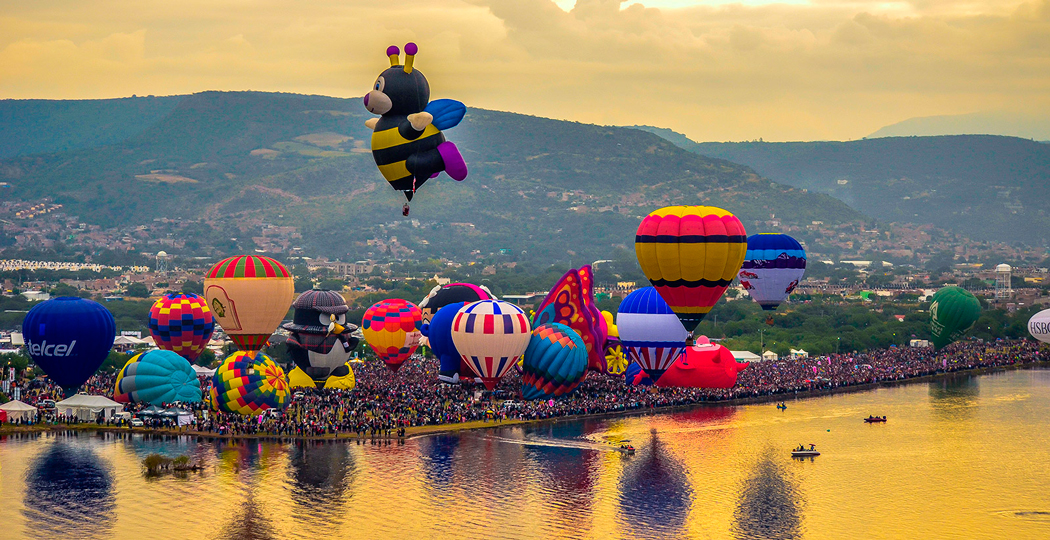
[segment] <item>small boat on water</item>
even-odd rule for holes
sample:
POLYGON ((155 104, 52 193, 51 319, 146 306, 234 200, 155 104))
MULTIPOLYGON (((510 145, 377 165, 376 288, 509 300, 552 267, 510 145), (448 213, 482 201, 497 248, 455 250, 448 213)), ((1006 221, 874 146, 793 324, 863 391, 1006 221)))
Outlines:
POLYGON ((618 449, 621 452, 627 455, 635 455, 635 449, 632 445, 626 444, 621 444, 618 449))
POLYGON ((864 418, 863 421, 867 423, 883 423, 887 421, 885 416, 880 417, 876 416, 869 416, 868 418, 864 418))
POLYGON ((811 444, 809 449, 807 449, 802 445, 792 450, 792 457, 796 458, 815 457, 820 455, 820 452, 815 449, 815 445, 811 444))
POLYGON ((785 403, 778 403, 776 406, 777 409, 782 410, 786 410, 786 408, 787 408, 785 403))

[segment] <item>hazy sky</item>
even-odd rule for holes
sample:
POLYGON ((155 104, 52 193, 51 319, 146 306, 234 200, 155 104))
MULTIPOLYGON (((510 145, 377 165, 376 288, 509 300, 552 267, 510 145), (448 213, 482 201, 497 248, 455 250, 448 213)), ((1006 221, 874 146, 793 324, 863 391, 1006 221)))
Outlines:
POLYGON ((697 140, 796 140, 857 138, 909 117, 966 113, 989 110, 1050 112, 1050 0, 1031 2, 980 0, 791 0, 784 2, 701 0, 577 0, 162 0, 0 0, 0 98, 95 98, 221 90, 286 91, 348 97, 363 95, 386 64, 385 46, 414 40, 421 48, 415 64, 429 77, 435 97, 453 97, 473 106, 602 124, 649 124, 675 129, 697 140))

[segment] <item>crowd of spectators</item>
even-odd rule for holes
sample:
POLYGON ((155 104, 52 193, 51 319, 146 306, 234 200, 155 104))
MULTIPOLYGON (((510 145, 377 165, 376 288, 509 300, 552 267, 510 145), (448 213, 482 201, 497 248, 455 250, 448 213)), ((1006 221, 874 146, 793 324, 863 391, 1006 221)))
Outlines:
MULTIPOLYGON (((416 355, 394 373, 378 362, 353 364, 357 383, 353 390, 295 389, 288 406, 284 411, 268 411, 258 417, 208 411, 205 403, 176 404, 192 412, 195 419, 186 431, 226 435, 266 435, 282 437, 305 437, 346 434, 375 438, 402 434, 405 427, 480 421, 524 420, 644 410, 706 402, 770 396, 780 400, 804 392, 899 380, 953 371, 1050 361, 1050 351, 1029 340, 986 342, 968 340, 940 349, 895 347, 867 352, 755 362, 739 374, 737 385, 728 389, 666 388, 629 384, 622 376, 590 374, 572 394, 557 399, 522 402, 520 396, 521 379, 513 370, 492 393, 479 384, 448 384, 437 381, 437 360, 416 355)), ((60 400, 61 390, 48 385, 31 383, 22 394, 25 402, 36 405, 45 399, 60 400)), ((114 374, 96 374, 85 386, 85 392, 113 396, 114 374)), ((138 414, 147 405, 130 403, 124 410, 138 414)), ((201 378, 206 397, 211 379, 201 378)))

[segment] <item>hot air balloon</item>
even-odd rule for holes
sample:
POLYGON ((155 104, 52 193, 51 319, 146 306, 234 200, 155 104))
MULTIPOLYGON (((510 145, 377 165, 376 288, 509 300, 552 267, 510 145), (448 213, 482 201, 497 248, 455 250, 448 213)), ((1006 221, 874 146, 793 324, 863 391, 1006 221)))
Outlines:
POLYGON ((283 409, 287 404, 289 397, 289 385, 284 372, 270 357, 260 352, 256 353, 254 359, 247 352, 237 351, 229 356, 218 369, 213 377, 210 398, 212 408, 220 411, 238 413, 244 415, 256 415, 268 409, 283 409))
POLYGON ((724 388, 731 388, 736 384, 738 373, 748 367, 749 363, 736 361, 731 352, 723 346, 710 343, 705 336, 701 336, 697 341, 697 345, 686 348, 684 352, 659 379, 654 385, 661 387, 724 388))
POLYGON ((26 346, 35 364, 39 367, 70 396, 97 371, 108 355, 115 338, 115 322, 111 313, 103 306, 93 301, 74 297, 61 297, 45 301, 33 307, 25 317, 22 326, 26 346))
POLYGON ((158 348, 175 352, 190 362, 194 361, 206 347, 211 338, 214 328, 214 320, 205 298, 192 293, 172 293, 164 296, 155 302, 150 311, 149 327, 151 335, 158 348))
POLYGON ((1039 341, 1046 343, 1050 343, 1050 309, 1046 309, 1035 314, 1028 320, 1028 328, 1031 335, 1039 341))
MULTIPOLYGON (((409 43, 404 47, 406 55, 404 65, 399 64, 400 50, 395 46, 388 47, 386 52, 391 66, 382 72, 363 100, 367 111, 382 117, 366 121, 366 126, 373 130, 371 141, 372 154, 381 174, 395 190, 402 191, 410 202, 415 192, 423 183, 444 171, 455 180, 462 181, 468 175, 467 167, 456 145, 446 140, 441 131, 457 126, 464 116, 466 109, 461 102, 446 99, 429 102, 430 88, 426 78, 414 65, 414 57, 418 51, 417 44, 409 43)), ((403 214, 409 213, 407 203, 403 214)))
POLYGON ((689 335, 678 318, 654 287, 646 287, 634 291, 621 301, 616 319, 620 340, 629 358, 638 364, 655 382, 675 360, 686 346, 686 340, 689 335))
POLYGON ((635 249, 642 271, 673 311, 681 320, 687 331, 692 331, 717 302, 739 271, 745 257, 747 237, 743 225, 734 215, 720 208, 705 206, 670 206, 653 212, 643 219, 637 230, 635 249))
POLYGON ((930 308, 931 320, 931 330, 935 347, 939 349, 955 341, 968 331, 976 322, 980 313, 980 302, 973 294, 957 286, 948 286, 939 290, 933 295, 930 308))
POLYGON ((294 295, 293 275, 280 263, 269 257, 247 255, 227 258, 211 268, 204 281, 205 297, 216 321, 222 329, 241 350, 253 353, 263 348, 288 311, 294 295))
POLYGON ((495 298, 487 287, 464 283, 451 283, 435 286, 430 292, 418 305, 423 315, 423 323, 428 322, 442 308, 453 303, 469 303, 480 300, 495 298))
POLYGON ((499 381, 517 362, 528 346, 531 335, 531 326, 523 310, 513 304, 496 300, 482 300, 464 306, 457 314, 453 322, 452 331, 453 341, 462 358, 482 380, 487 389, 493 390, 499 381))
POLYGON ((188 360, 172 351, 166 350, 153 350, 133 356, 119 372, 115 383, 114 400, 123 403, 148 403, 158 405, 177 401, 188 402, 198 402, 202 400, 202 391, 196 374, 188 360))
POLYGON ((357 326, 346 322, 346 314, 349 308, 344 298, 338 292, 325 290, 311 290, 301 294, 292 305, 294 312, 292 322, 283 324, 282 328, 290 332, 286 345, 288 352, 296 366, 313 378, 318 387, 322 387, 333 371, 346 363, 359 340, 351 334, 357 330, 357 326))
POLYGON ((586 346, 581 337, 569 327, 558 323, 544 323, 534 329, 524 356, 522 379, 522 394, 524 399, 529 400, 561 396, 570 392, 584 379, 588 365, 586 346))
POLYGON ((745 258, 738 275, 741 285, 756 302, 765 310, 775 310, 790 294, 802 279, 806 265, 806 254, 800 243, 789 235, 772 233, 761 233, 748 237, 745 258))
POLYGON ((556 322, 570 327, 582 338, 587 346, 589 369, 603 373, 607 372, 604 347, 607 338, 604 320, 595 303, 593 292, 593 272, 590 264, 577 269, 571 269, 564 274, 537 307, 531 322, 535 325, 556 322))
POLYGON ((422 314, 419 308, 411 302, 401 299, 388 299, 376 303, 365 312, 362 324, 362 329, 366 342, 386 364, 389 369, 396 372, 405 360, 413 354, 418 346, 421 338, 422 314))

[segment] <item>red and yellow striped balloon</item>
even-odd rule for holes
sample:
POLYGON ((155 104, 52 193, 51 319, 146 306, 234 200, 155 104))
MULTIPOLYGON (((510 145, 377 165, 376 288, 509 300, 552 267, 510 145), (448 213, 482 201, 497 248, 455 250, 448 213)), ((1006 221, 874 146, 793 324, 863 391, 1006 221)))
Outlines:
POLYGON ((214 265, 204 279, 205 296, 215 321, 239 348, 252 354, 266 346, 267 341, 289 311, 294 294, 293 276, 281 263, 269 257, 247 255, 228 258, 214 265))
POLYGON ((688 330, 693 330, 720 298, 741 268, 747 248, 746 232, 740 220, 731 213, 720 208, 707 206, 669 206, 653 212, 643 219, 637 231, 635 249, 643 272, 688 330))

